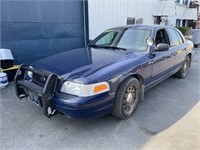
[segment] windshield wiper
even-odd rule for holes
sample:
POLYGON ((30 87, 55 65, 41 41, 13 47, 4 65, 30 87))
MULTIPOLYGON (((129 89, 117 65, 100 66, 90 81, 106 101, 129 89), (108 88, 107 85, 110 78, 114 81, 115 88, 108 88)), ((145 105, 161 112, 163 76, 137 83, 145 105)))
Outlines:
POLYGON ((126 50, 128 49, 120 47, 114 46, 107 46, 107 48, 109 48, 121 50, 126 50))
POLYGON ((119 47, 113 46, 108 46, 98 45, 93 44, 89 45, 89 46, 97 48, 102 48, 111 49, 109 48, 114 49, 123 50, 127 50, 127 49, 119 47))
POLYGON ((92 44, 87 45, 90 47, 100 48, 104 48, 104 46, 92 44))

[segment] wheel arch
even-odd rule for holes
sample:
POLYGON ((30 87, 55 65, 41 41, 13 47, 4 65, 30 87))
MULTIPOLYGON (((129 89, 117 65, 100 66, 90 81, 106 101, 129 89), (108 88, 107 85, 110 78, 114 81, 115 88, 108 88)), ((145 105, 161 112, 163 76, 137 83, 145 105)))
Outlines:
POLYGON ((139 81, 140 85, 140 92, 141 90, 140 95, 140 100, 143 100, 144 98, 144 90, 145 92, 144 80, 143 76, 141 74, 137 74, 132 73, 128 74, 121 79, 117 87, 116 93, 117 92, 118 92, 119 87, 121 86, 124 81, 130 78, 134 78, 133 77, 137 79, 139 81))
POLYGON ((139 81, 140 85, 144 85, 144 79, 141 74, 128 74, 122 78, 118 85, 118 87, 126 80, 129 78, 135 77, 133 78, 135 78, 139 81))
POLYGON ((141 87, 141 85, 144 85, 144 77, 143 79, 142 75, 138 74, 134 74, 130 77, 135 77, 139 82, 141 87))

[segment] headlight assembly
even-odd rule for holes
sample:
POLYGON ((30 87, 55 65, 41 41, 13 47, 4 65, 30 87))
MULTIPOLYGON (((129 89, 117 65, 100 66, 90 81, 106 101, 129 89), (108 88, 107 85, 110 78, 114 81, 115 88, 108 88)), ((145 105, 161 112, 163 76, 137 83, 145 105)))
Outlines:
POLYGON ((61 92, 67 93, 68 94, 75 95, 81 97, 86 97, 95 95, 106 92, 110 90, 110 87, 108 83, 107 82, 103 82, 92 84, 82 84, 69 81, 65 81, 67 82, 64 82, 61 88, 61 92))

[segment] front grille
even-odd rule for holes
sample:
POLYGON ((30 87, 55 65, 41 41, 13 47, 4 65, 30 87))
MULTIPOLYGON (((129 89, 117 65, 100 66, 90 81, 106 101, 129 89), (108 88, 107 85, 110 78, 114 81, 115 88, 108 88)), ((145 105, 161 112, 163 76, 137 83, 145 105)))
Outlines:
POLYGON ((37 84, 41 86, 44 86, 47 79, 47 76, 42 76, 38 74, 34 73, 33 72, 33 76, 32 81, 37 84))

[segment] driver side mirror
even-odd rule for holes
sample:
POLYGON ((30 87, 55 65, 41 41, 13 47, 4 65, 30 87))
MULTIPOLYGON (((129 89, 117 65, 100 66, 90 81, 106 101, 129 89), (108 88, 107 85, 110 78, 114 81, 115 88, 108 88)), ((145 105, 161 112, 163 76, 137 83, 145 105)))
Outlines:
POLYGON ((169 44, 163 43, 159 43, 161 44, 158 44, 155 50, 157 52, 161 52, 169 50, 169 44))

